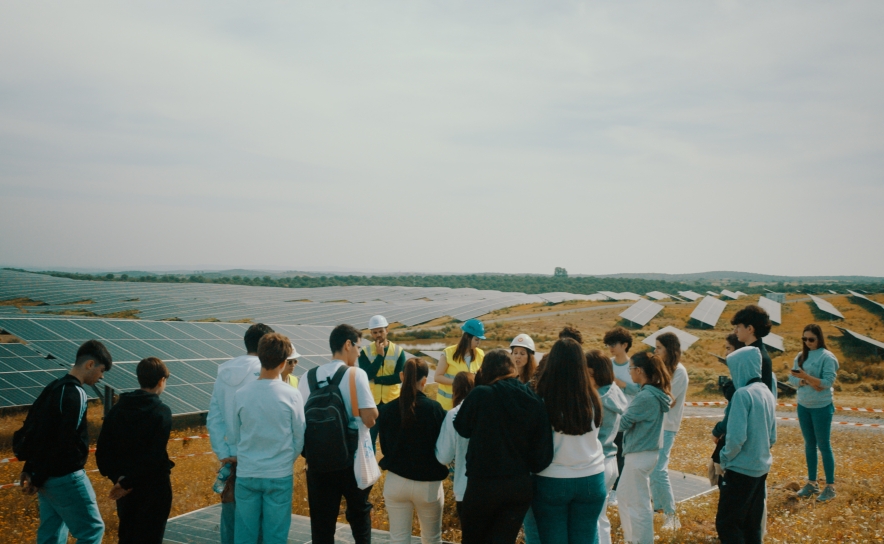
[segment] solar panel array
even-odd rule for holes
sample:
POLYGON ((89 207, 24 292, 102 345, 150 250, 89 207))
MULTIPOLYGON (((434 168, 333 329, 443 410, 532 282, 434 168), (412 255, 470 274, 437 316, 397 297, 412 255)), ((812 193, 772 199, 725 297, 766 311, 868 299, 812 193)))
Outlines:
POLYGON ((707 291, 707 294, 712 296, 714 297, 718 297, 719 295, 719 294, 712 291, 707 291))
POLYGON ((687 332, 671 326, 667 326, 657 331, 651 335, 645 338, 642 342, 652 347, 656 347, 656 338, 661 335, 670 332, 676 335, 679 339, 682 351, 684 352, 700 339, 699 338, 687 332))
MULTIPOLYGON (((248 319, 257 322, 331 326, 346 322, 360 327, 365 326, 372 315, 383 314, 390 321, 412 326, 446 315, 462 321, 515 305, 573 300, 604 300, 602 295, 579 295, 567 293, 553 293, 534 295, 487 290, 438 288, 365 286, 305 288, 260 287, 197 283, 183 284, 83 281, 0 269, 0 301, 27 297, 47 304, 27 308, 28 314, 59 314, 73 310, 90 312, 98 317, 134 311, 140 319, 157 321, 171 319, 194 321, 213 319, 227 322, 248 319)), ((13 306, 0 306, 0 315, 21 315, 21 311, 13 306)))
POLYGON ((884 304, 877 302, 858 292, 851 290, 847 290, 851 295, 855 297, 863 300, 884 310, 884 304))
POLYGON ((839 318, 844 319, 843 314, 828 301, 819 297, 813 295, 809 295, 811 299, 819 310, 826 313, 839 318))
POLYGON ((848 335, 861 342, 866 343, 880 349, 884 350, 884 342, 881 342, 855 332, 845 328, 836 327, 846 335, 848 335))
POLYGON ((606 297, 611 300, 617 301, 628 300, 636 301, 642 298, 641 296, 634 293, 628 292, 619 293, 615 292, 607 291, 599 291, 599 295, 600 294, 606 297))
POLYGON ((727 304, 726 302, 713 297, 704 297, 691 314, 690 318, 707 325, 711 327, 715 327, 721 315, 727 304))
POLYGON ((654 300, 664 300, 670 298, 672 298, 668 294, 658 291, 653 291, 648 293, 645 295, 654 300))
POLYGON ((771 321, 777 324, 782 324, 782 308, 780 303, 772 300, 762 295, 759 299, 758 305, 762 308, 769 314, 771 321))
POLYGON ((782 352, 785 352, 784 341, 783 337, 778 335, 774 333, 768 333, 768 335, 763 338, 762 341, 765 346, 775 349, 782 352))
MULTIPOLYGON (((99 339, 108 349, 115 361, 112 369, 104 375, 103 382, 121 393, 139 388, 134 367, 145 357, 154 356, 164 360, 171 373, 163 399, 176 415, 207 411, 218 367, 221 363, 245 353, 243 337, 249 325, 224 323, 151 322, 147 321, 55 318, 28 319, 24 318, 0 318, 0 329, 28 342, 27 348, 58 361, 38 358, 49 368, 61 362, 68 365, 73 362, 78 346, 88 339, 99 339)), ((329 348, 327 342, 331 327, 271 325, 273 329, 288 336, 302 355, 294 374, 299 375, 327 361, 329 348)), ((42 387, 52 381, 47 379, 42 387)))
POLYGON ((641 299, 618 316, 637 325, 644 326, 660 312, 664 307, 660 304, 645 299, 641 299))
POLYGON ((692 291, 680 291, 679 294, 680 295, 690 301, 695 301, 701 298, 703 298, 703 295, 697 293, 692 291))
POLYGON ((44 387, 54 380, 66 374, 68 370, 56 361, 46 359, 23 344, 15 343, 0 344, 0 407, 24 406, 32 404, 44 387))
POLYGON ((729 298, 733 300, 735 300, 739 299, 741 295, 737 293, 733 292, 729 290, 722 290, 721 292, 721 296, 729 298))

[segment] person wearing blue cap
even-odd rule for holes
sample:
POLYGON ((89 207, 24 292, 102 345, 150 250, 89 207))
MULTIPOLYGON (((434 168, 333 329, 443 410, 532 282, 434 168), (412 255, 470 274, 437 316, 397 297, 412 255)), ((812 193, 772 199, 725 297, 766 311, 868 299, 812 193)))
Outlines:
POLYGON ((452 398, 453 394, 452 386, 454 378, 459 372, 466 372, 475 374, 482 365, 484 357, 484 351, 478 347, 480 340, 485 340, 485 332, 483 323, 476 319, 468 319, 461 327, 463 334, 458 344, 445 348, 438 361, 434 379, 438 383, 437 400, 445 410, 451 410, 453 406, 452 398))

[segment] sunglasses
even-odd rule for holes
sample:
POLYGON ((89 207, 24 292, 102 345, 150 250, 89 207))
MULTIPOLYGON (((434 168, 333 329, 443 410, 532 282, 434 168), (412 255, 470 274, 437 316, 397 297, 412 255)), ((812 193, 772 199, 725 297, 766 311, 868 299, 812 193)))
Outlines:
POLYGON ((803 342, 808 343, 815 343, 817 340, 817 338, 813 337, 803 337, 803 342))

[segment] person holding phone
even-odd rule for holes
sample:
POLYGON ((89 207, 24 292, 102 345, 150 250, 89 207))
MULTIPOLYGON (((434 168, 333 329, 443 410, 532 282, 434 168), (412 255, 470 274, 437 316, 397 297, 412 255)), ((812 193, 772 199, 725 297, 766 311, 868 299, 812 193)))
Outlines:
POLYGON ((797 493, 798 497, 807 498, 819 493, 818 501, 822 502, 835 498, 835 462, 830 440, 832 420, 834 412, 833 393, 833 385, 839 366, 838 360, 826 347, 824 338, 820 325, 810 324, 804 328, 802 336, 803 348, 794 361, 789 383, 797 387, 798 418, 805 444, 805 451, 808 473, 808 483, 797 493), (821 494, 817 481, 817 449, 821 452, 826 482, 826 486, 821 494))

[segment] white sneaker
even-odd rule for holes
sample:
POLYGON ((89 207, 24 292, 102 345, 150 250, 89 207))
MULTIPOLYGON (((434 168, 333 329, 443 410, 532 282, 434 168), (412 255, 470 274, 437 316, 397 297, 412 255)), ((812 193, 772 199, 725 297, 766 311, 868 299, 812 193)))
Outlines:
POLYGON ((662 529, 676 531, 680 529, 681 525, 677 514, 673 513, 674 514, 665 514, 665 520, 662 529))

